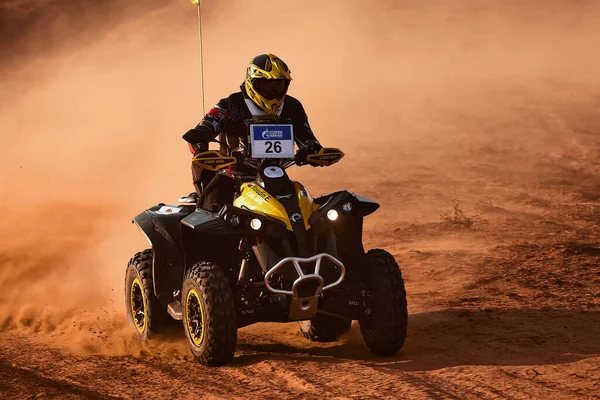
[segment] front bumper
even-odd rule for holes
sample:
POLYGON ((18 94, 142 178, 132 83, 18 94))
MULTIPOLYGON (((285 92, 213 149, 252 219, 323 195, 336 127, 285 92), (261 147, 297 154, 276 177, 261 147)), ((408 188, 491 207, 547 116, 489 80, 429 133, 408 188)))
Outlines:
POLYGON ((319 295, 324 291, 330 289, 338 285, 344 280, 345 274, 345 267, 341 261, 329 254, 325 253, 321 253, 308 258, 290 257, 282 259, 269 269, 265 275, 264 282, 268 290, 276 294, 281 294, 291 296, 290 312, 289 317, 290 320, 306 320, 315 317, 317 313, 319 295), (273 288, 270 281, 274 274, 288 263, 292 263, 298 275, 292 286, 292 290, 285 290, 273 288), (323 276, 320 275, 321 269, 321 262, 325 259, 329 260, 337 269, 339 273, 339 278, 326 286, 323 276), (311 273, 305 273, 300 264, 311 264, 315 262, 314 271, 311 273))

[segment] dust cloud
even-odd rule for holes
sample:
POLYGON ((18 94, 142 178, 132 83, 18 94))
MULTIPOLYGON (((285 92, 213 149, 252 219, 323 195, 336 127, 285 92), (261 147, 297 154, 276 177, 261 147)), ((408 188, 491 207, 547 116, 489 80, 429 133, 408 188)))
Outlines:
MULTIPOLYGON (((554 150, 570 147, 576 157, 594 137, 593 127, 599 127, 600 57, 595 50, 600 39, 600 5, 593 1, 566 1, 446 2, 333 0, 326 2, 288 1, 279 8, 266 1, 202 1, 207 107, 239 88, 248 59, 262 52, 276 53, 290 65, 294 79, 289 93, 303 101, 314 130, 323 144, 343 148, 348 158, 325 174, 320 168, 293 172, 317 193, 344 187, 376 196, 379 190, 401 190, 401 184, 425 171, 445 179, 477 179, 491 170, 515 177, 536 167, 536 160, 551 158, 554 150)), ((102 7, 85 2, 48 2, 45 10, 38 2, 9 0, 0 8, 2 25, 0 123, 0 211, 0 329, 21 329, 67 337, 71 341, 116 344, 126 340, 122 282, 127 259, 148 244, 129 220, 140 211, 159 202, 169 202, 190 191, 189 156, 181 135, 201 118, 201 107, 196 10, 188 1, 108 2, 102 7)), ((415 202, 415 209, 398 212, 396 219, 435 218, 434 205, 415 202)), ((383 209, 393 209, 393 203, 383 203, 383 209)))

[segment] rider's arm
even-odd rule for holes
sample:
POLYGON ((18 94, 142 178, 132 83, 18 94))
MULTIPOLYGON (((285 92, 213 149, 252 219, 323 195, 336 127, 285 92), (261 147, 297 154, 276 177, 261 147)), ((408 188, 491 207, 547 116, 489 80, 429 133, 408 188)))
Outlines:
POLYGON ((227 104, 227 99, 223 99, 206 114, 198 125, 183 135, 183 139, 189 144, 190 150, 193 154, 202 151, 208 150, 208 138, 213 139, 224 130, 230 120, 227 104))
POLYGON ((296 100, 293 117, 294 133, 295 140, 299 148, 299 152, 298 156, 302 158, 309 154, 317 153, 322 147, 318 140, 316 138, 309 124, 307 115, 301 103, 296 100))
POLYGON ((294 109, 293 123, 294 127, 294 134, 296 143, 301 147, 306 145, 310 143, 310 142, 314 143, 313 146, 318 145, 320 146, 319 142, 315 136, 309 124, 307 115, 302 105, 298 100, 297 105, 294 109))

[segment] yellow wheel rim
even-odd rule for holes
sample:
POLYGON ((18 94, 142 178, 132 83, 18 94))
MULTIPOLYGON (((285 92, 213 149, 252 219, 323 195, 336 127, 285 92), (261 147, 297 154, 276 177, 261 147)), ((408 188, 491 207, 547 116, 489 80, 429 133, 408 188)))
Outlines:
POLYGON ((133 281, 131 287, 130 298, 132 319, 137 330, 140 334, 143 334, 146 328, 147 324, 146 301, 143 288, 139 278, 136 277, 133 281))
POLYGON ((186 299, 186 304, 185 308, 187 325, 189 336, 193 343, 198 346, 203 342, 204 334, 204 327, 205 323, 203 306, 200 297, 195 289, 191 289, 187 294, 186 299))

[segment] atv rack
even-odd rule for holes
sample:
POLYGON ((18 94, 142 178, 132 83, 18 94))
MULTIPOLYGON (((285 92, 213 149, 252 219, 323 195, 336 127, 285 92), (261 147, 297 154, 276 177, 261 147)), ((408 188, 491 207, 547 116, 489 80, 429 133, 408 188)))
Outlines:
POLYGON ((281 260, 270 269, 265 275, 264 281, 267 289, 274 293, 292 296, 290 308, 290 320, 306 320, 315 317, 317 313, 318 301, 320 294, 324 291, 339 285, 343 280, 345 276, 345 268, 342 262, 331 255, 326 253, 321 253, 308 258, 288 257, 281 260), (290 262, 293 264, 299 277, 294 281, 291 291, 278 289, 273 288, 269 281, 275 272, 282 267, 290 262), (324 287, 324 280, 320 273, 321 261, 325 258, 329 260, 339 268, 340 276, 336 281, 324 287), (316 288, 310 296, 299 297, 299 288, 312 281, 317 284, 316 288), (315 262, 314 273, 305 274, 299 264, 306 264, 315 262))

